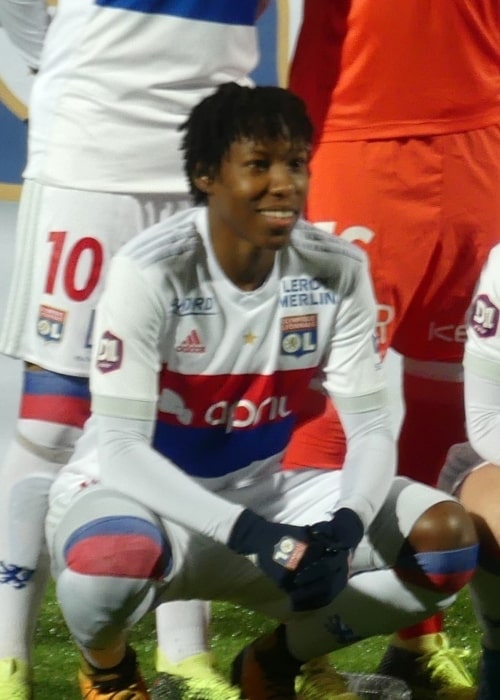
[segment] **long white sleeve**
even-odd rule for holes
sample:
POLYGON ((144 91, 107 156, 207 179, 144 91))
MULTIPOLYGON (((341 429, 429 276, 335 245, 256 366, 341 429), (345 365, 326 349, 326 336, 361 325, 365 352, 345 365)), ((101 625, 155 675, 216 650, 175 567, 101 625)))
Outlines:
POLYGON ((500 465, 500 380, 483 377, 469 369, 466 364, 464 377, 465 381, 465 400, 467 429, 469 440, 472 446, 480 456, 492 463, 500 465))
POLYGON ((387 496, 395 472, 396 456, 395 443, 392 434, 388 408, 376 408, 360 413, 352 413, 340 412, 340 416, 346 436, 348 448, 342 472, 341 497, 335 508, 348 507, 355 511, 361 519, 365 528, 372 522, 387 496))
POLYGON ((232 528, 243 508, 220 497, 204 488, 149 445, 154 422, 123 418, 95 416, 98 438, 102 483, 140 501, 159 515, 222 543, 226 543, 232 528))

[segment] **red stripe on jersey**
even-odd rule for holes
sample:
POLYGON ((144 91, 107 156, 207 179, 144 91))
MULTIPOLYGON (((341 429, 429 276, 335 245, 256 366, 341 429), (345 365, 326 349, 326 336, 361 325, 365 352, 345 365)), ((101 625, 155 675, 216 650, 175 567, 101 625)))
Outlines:
POLYGON ((160 391, 159 412, 162 421, 176 425, 181 424, 199 427, 221 424, 227 419, 242 424, 246 424, 249 415, 255 416, 252 426, 276 421, 297 413, 303 401, 304 393, 316 371, 316 367, 293 370, 277 371, 270 375, 247 374, 233 375, 188 375, 175 373, 164 367, 160 376, 160 391))

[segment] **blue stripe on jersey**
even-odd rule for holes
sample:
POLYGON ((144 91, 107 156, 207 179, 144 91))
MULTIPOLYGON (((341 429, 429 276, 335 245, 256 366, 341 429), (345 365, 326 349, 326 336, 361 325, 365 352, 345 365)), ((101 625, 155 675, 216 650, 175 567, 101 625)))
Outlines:
POLYGON ((233 25, 254 25, 257 11, 257 0, 96 0, 96 4, 103 7, 116 8, 149 14, 168 15, 194 20, 198 20, 233 25))
POLYGON ((23 393, 30 395, 44 395, 67 396, 84 399, 90 399, 89 386, 89 380, 85 377, 74 377, 60 374, 45 370, 28 370, 24 372, 23 393))
POLYGON ((205 428, 188 427, 171 425, 158 421, 153 445, 155 449, 169 458, 184 471, 192 476, 206 478, 218 477, 246 467, 254 461, 266 459, 282 451, 288 443, 295 420, 295 416, 289 416, 278 422, 258 426, 251 429, 237 430, 227 434, 225 426, 205 428))

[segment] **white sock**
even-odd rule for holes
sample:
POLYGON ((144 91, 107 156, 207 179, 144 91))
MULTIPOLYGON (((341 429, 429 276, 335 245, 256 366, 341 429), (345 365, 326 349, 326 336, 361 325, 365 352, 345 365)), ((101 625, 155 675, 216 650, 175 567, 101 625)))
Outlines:
POLYGON ((207 601, 192 600, 190 601, 175 601, 162 604, 156 611, 157 640, 160 651, 171 663, 176 664, 191 656, 208 651, 208 627, 210 615, 210 605, 207 601))
POLYGON ((52 451, 56 447, 58 457, 68 449, 68 437, 72 441, 80 431, 64 426, 37 421, 20 421, 17 428, 23 437, 12 442, 0 471, 0 619, 2 623, 2 633, 0 637, 0 658, 15 657, 31 663, 34 631, 49 575, 49 562, 44 539, 44 525, 48 500, 48 492, 55 476, 61 467, 61 461, 51 461, 52 451))

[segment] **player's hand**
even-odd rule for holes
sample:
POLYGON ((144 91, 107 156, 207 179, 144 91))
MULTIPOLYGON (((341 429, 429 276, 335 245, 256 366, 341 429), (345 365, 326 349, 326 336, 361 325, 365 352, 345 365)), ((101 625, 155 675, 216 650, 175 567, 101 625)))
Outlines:
POLYGON ((228 543, 229 548, 238 553, 249 556, 253 562, 281 588, 288 592, 293 588, 293 580, 302 558, 307 550, 309 538, 307 532, 307 528, 271 522, 247 509, 241 513, 233 528, 228 543))
POLYGON ((293 609, 297 611, 311 609, 311 600, 315 603, 314 607, 323 607, 333 600, 345 587, 348 581, 350 559, 353 551, 359 543, 363 535, 363 525, 358 515, 350 509, 342 508, 335 514, 331 520, 319 522, 307 528, 307 533, 310 544, 301 562, 301 566, 294 579, 294 587, 290 594, 293 609))
MULTIPOLYGON (((279 586, 290 595, 293 609, 305 610, 318 608, 328 604, 345 586, 348 578, 348 561, 351 545, 340 547, 335 528, 331 528, 333 521, 324 522, 308 527, 301 527, 271 522, 246 509, 235 522, 228 544, 230 548, 238 553, 252 556, 255 564, 279 586)), ((361 531, 357 544, 362 535, 361 520, 350 510, 356 519, 361 531)))
POLYGON ((345 549, 353 551, 357 547, 363 536, 364 530, 362 522, 358 515, 352 510, 348 508, 340 508, 333 516, 331 520, 319 522, 307 528, 309 534, 313 537, 326 537, 329 542, 334 542, 338 548, 345 549))

